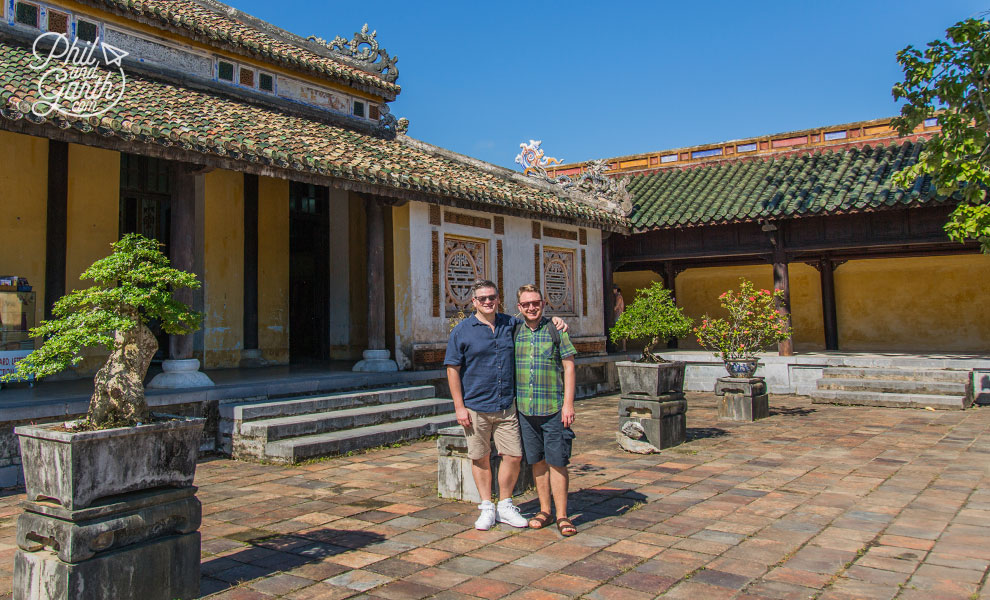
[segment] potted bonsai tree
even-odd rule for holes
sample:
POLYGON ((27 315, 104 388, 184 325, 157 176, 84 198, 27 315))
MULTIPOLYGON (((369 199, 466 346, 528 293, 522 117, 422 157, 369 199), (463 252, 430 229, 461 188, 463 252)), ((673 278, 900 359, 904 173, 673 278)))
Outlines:
POLYGON ((57 301, 53 307, 54 318, 31 330, 32 336, 45 339, 43 345, 18 362, 16 372, 4 376, 8 380, 34 376, 39 379, 59 372, 81 361, 85 348, 103 347, 110 351, 106 362, 97 372, 86 418, 75 422, 17 427, 28 500, 47 499, 73 511, 83 508, 104 497, 156 486, 190 486, 193 480, 203 420, 176 418, 154 419, 146 404, 143 381, 158 345, 146 322, 157 319, 166 333, 188 334, 198 328, 202 316, 171 296, 170 289, 199 287, 195 275, 171 268, 157 241, 131 233, 112 245, 112 254, 93 263, 80 277, 94 281, 94 286, 71 292, 57 301))
POLYGON ((643 339, 648 340, 639 359, 635 361, 624 361, 616 363, 623 397, 641 397, 658 398, 673 393, 681 393, 683 389, 685 363, 681 361, 667 361, 653 353, 657 345, 673 337, 681 337, 689 333, 692 322, 674 302, 668 290, 664 288, 662 282, 655 282, 649 287, 638 291, 635 299, 620 316, 610 332, 612 342, 633 339, 643 339))
POLYGON ((784 293, 780 290, 756 289, 751 282, 741 278, 739 291, 728 290, 719 297, 721 306, 728 312, 728 318, 714 318, 704 315, 700 325, 694 328, 699 344, 721 358, 730 377, 747 378, 754 376, 759 364, 757 354, 790 337, 792 331, 776 308, 776 303, 782 299, 784 293))

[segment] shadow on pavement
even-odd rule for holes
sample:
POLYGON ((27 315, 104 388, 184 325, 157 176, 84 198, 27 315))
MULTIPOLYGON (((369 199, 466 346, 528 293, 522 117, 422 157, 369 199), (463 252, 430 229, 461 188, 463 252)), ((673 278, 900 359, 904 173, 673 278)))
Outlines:
POLYGON ((686 430, 686 441, 690 442, 695 440, 708 438, 721 437, 727 435, 727 431, 723 429, 715 427, 688 427, 686 430))

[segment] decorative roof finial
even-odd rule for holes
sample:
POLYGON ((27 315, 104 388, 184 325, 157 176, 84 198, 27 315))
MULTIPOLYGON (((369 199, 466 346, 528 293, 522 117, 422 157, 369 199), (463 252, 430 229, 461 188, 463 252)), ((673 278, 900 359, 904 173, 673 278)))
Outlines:
POLYGON ((588 163, 576 182, 564 174, 555 178, 548 176, 546 167, 556 164, 562 164, 561 160, 551 157, 545 157, 539 140, 530 140, 529 144, 520 143, 521 152, 514 161, 524 167, 523 174, 540 179, 551 184, 560 185, 562 189, 578 191, 590 197, 604 209, 620 215, 629 215, 632 211, 632 199, 626 188, 630 178, 619 179, 605 175, 610 166, 607 160, 594 160, 588 163))
POLYGON ((365 70, 378 73, 388 82, 393 83, 397 80, 399 74, 396 65, 397 57, 390 57, 387 51, 380 49, 376 38, 377 30, 368 33, 369 27, 365 23, 360 32, 356 32, 353 39, 349 41, 341 36, 336 36, 332 41, 328 42, 323 38, 315 36, 309 36, 308 40, 317 42, 335 53, 364 64, 365 70))

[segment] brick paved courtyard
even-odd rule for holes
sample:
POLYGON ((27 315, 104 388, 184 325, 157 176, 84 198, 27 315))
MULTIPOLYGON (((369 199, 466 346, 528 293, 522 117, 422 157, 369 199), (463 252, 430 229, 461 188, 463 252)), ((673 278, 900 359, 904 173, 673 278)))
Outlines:
MULTIPOLYGON (((488 532, 474 531, 475 505, 437 499, 435 440, 290 468, 210 459, 199 464, 196 481, 203 504, 203 595, 216 600, 378 598, 613 598, 796 599, 817 598, 990 599, 990 408, 959 412, 822 406, 794 396, 771 396, 771 418, 752 424, 718 423, 713 395, 689 393, 688 444, 650 456, 627 455, 614 444, 616 396, 578 402, 578 439, 572 467, 571 503, 580 534, 565 540, 554 529, 517 531, 503 526, 488 532)), ((0 599, 10 595, 15 523, 22 494, 0 496, 0 599)), ((530 494, 520 499, 525 511, 535 511, 530 494)))

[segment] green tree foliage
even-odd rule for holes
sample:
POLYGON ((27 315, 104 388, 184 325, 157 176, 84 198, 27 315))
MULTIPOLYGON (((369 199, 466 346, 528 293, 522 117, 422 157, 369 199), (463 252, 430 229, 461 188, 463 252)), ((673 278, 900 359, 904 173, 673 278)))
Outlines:
POLYGON ((612 342, 633 339, 650 339, 643 351, 641 361, 656 363, 665 361, 653 353, 653 349, 661 342, 676 337, 682 337, 690 331, 692 320, 684 315, 681 309, 675 305, 669 290, 664 288, 662 282, 656 281, 649 288, 638 290, 635 299, 620 316, 610 332, 612 342))
POLYGON ((171 268, 167 257, 160 251, 158 242, 136 234, 130 234, 113 244, 111 255, 98 260, 85 270, 80 279, 94 281, 92 287, 71 292, 57 301, 53 307, 54 318, 31 330, 31 335, 45 340, 42 346, 20 361, 16 372, 5 376, 4 380, 25 378, 30 375, 40 378, 60 372, 82 360, 82 353, 85 348, 100 347, 113 351, 115 347, 115 333, 129 331, 152 320, 159 320, 163 331, 174 334, 185 334, 197 330, 202 316, 171 296, 171 289, 196 288, 200 285, 195 275, 171 268))
POLYGON ((990 183, 990 81, 990 25, 985 18, 972 18, 955 24, 946 31, 946 39, 931 41, 923 51, 909 46, 898 53, 897 58, 904 71, 904 80, 893 87, 894 98, 907 100, 899 116, 891 123, 901 135, 907 135, 926 119, 936 117, 941 129, 926 144, 917 163, 896 173, 893 182, 905 187, 911 187, 918 177, 930 174, 940 195, 959 195, 964 200, 952 214, 944 230, 951 239, 962 242, 971 239, 979 240, 982 252, 990 254, 990 205, 987 201, 987 187, 990 183))

